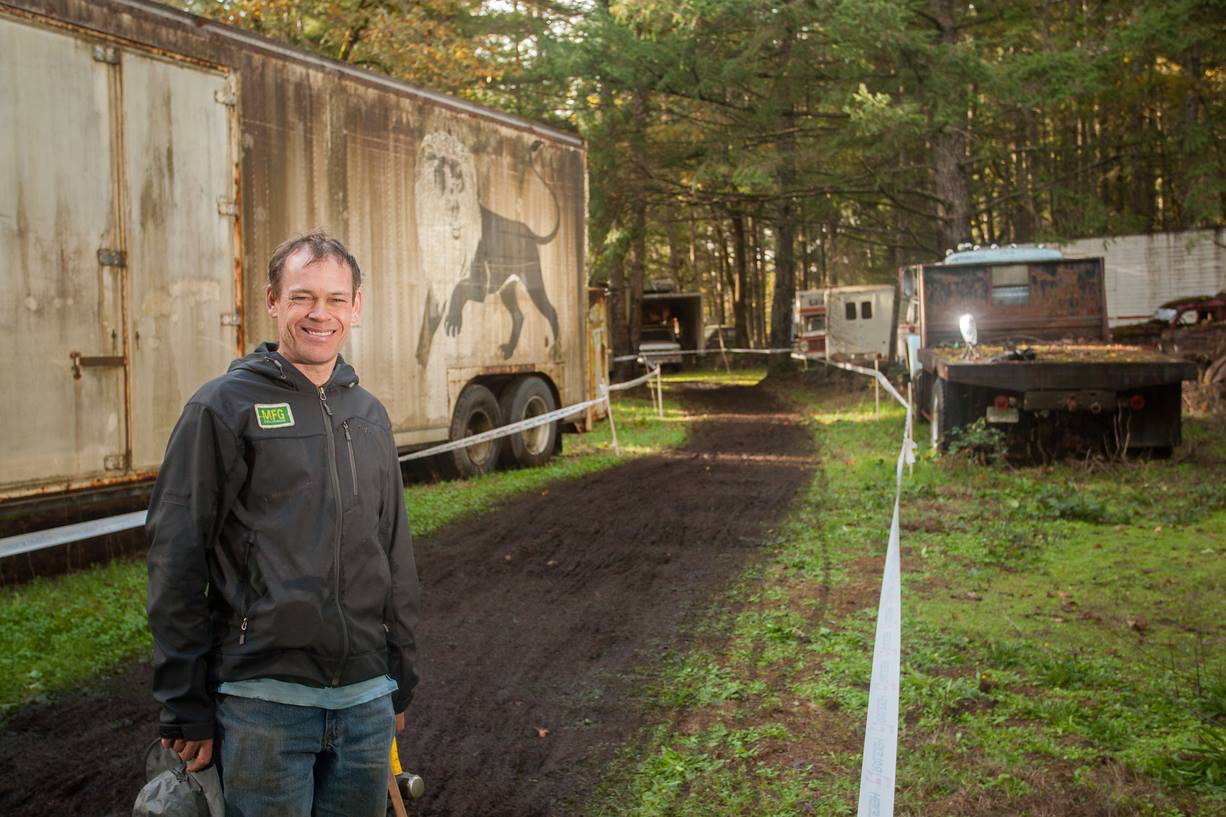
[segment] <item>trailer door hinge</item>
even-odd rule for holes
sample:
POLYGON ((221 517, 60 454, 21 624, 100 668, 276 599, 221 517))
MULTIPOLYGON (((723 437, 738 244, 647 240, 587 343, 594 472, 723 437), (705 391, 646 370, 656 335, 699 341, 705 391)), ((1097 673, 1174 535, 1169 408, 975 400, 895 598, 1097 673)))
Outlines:
POLYGON ((221 313, 220 320, 222 326, 241 326, 241 314, 237 311, 233 312, 225 313, 221 313))
POLYGON ((111 46, 95 45, 93 49, 93 59, 98 62, 109 64, 119 64, 120 61, 118 48, 111 46))
POLYGON ((100 248, 97 252, 98 263, 103 266, 117 267, 122 268, 126 267, 126 251, 118 250, 107 248, 100 248))
POLYGON ((217 207, 219 215, 234 217, 239 215, 237 202, 224 198, 217 199, 217 207))
POLYGON ((232 77, 227 77, 223 88, 214 91, 214 100, 218 103, 230 107, 235 106, 237 102, 237 95, 233 79, 232 77))

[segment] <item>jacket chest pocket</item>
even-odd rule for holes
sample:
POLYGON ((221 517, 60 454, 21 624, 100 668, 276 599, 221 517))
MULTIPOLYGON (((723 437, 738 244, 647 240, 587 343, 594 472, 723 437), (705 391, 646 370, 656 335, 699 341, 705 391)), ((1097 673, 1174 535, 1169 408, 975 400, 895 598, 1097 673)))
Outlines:
POLYGON ((383 430, 358 418, 350 418, 341 422, 338 435, 337 457, 345 508, 361 504, 373 509, 378 509, 381 495, 382 475, 386 454, 382 440, 383 430))

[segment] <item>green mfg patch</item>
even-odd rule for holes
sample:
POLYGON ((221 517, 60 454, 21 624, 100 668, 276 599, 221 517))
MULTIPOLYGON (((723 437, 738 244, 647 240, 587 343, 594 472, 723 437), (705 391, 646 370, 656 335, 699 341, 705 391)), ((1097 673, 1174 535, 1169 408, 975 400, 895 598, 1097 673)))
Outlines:
POLYGON ((294 421, 291 409, 287 403, 277 404, 255 404, 254 407, 259 427, 265 429, 294 426, 294 421))

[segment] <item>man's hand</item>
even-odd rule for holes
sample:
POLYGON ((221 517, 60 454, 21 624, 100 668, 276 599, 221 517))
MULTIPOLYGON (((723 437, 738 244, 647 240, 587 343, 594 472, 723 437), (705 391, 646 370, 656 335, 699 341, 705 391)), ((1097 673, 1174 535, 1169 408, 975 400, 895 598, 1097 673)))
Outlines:
POLYGON ((209 765, 212 759, 213 747, 213 738, 196 741, 191 741, 180 738, 172 740, 168 738, 161 738, 161 745, 175 752, 181 759, 187 763, 187 771, 192 772, 200 771, 209 765))
POLYGON ((405 712, 400 712, 395 715, 396 733, 400 733, 404 731, 406 724, 406 719, 405 712))

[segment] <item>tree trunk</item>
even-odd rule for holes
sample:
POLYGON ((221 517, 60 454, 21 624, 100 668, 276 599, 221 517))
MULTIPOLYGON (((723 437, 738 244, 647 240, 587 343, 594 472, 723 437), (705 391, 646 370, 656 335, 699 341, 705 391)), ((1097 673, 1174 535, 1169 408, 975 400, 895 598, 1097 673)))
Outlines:
POLYGON ((750 347, 748 313, 746 299, 748 288, 748 250, 745 226, 745 216, 741 213, 735 212, 731 214, 736 282, 733 298, 733 308, 736 339, 738 347, 750 347))
MULTIPOLYGON (((796 146, 793 131, 793 112, 789 110, 784 113, 783 135, 778 139, 779 165, 777 177, 780 196, 775 219, 775 246, 774 269, 775 273, 770 320, 769 347, 777 349, 787 348, 791 346, 793 306, 795 299, 795 204, 791 196, 797 174, 796 161, 796 146)), ((768 367, 772 372, 791 369, 791 359, 786 354, 768 355, 768 367)))
POLYGON ((735 291, 735 282, 732 271, 732 265, 729 259, 726 234, 718 221, 714 225, 718 248, 718 268, 717 287, 718 323, 721 327, 727 324, 727 293, 735 291))
POLYGON ((609 282, 608 309, 610 325, 610 340, 614 357, 630 354, 632 350, 627 319, 627 294, 625 268, 625 252, 624 245, 619 241, 608 260, 609 282))
POLYGON ((635 91, 633 101, 635 117, 630 139, 632 169, 631 176, 632 199, 630 204, 629 275, 629 332, 631 349, 637 350, 641 339, 643 291, 647 264, 647 224, 646 173, 647 161, 646 128, 648 107, 646 91, 635 91))
MULTIPOLYGON (((933 156, 935 193, 939 201, 939 250, 955 247, 966 235, 970 210, 967 186, 962 163, 965 159, 967 150, 967 124, 964 109, 952 121, 936 123, 937 129, 933 141, 933 156)), ((929 11, 939 28, 939 41, 945 46, 952 46, 957 42, 958 36, 953 14, 953 0, 929 0, 929 11)))

